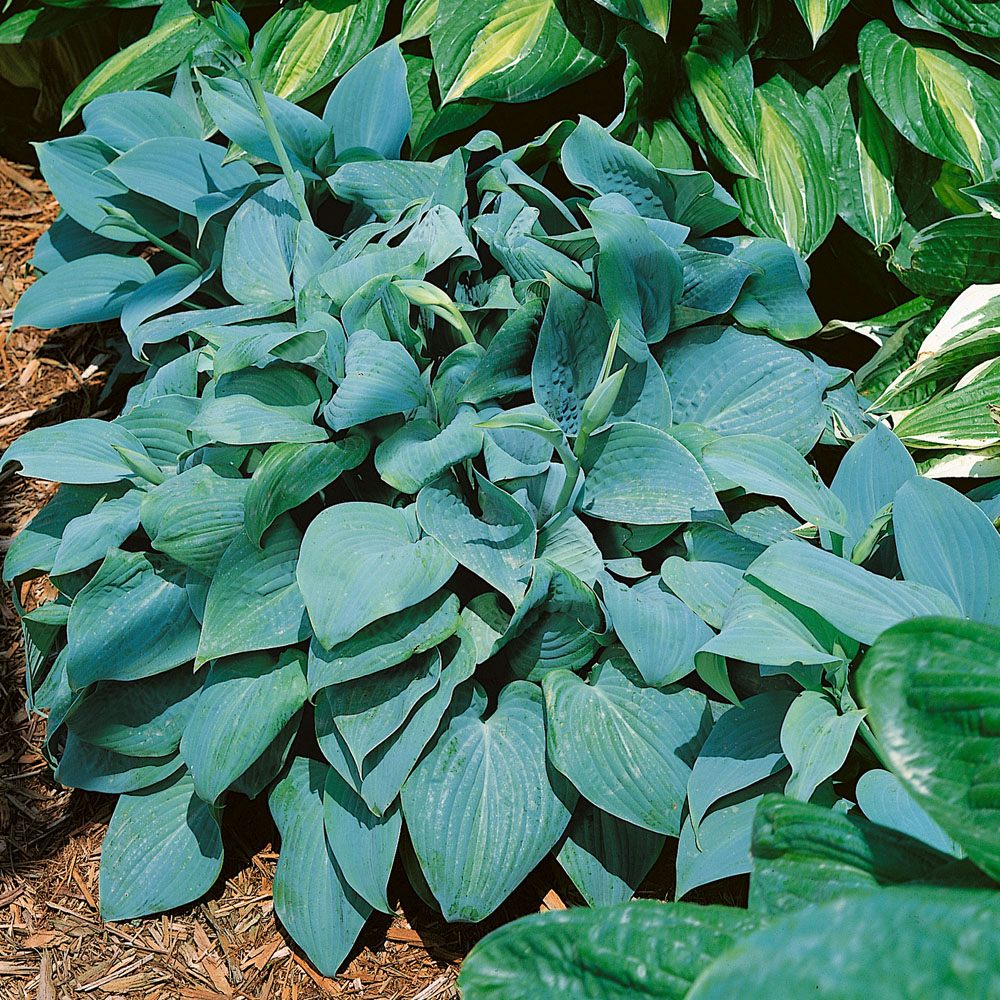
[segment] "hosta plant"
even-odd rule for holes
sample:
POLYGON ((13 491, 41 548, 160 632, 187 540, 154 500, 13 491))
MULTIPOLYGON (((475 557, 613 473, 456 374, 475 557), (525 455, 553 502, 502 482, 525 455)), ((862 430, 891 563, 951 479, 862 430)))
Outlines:
POLYGON ((765 794, 757 808, 747 852, 751 869, 749 909, 644 902, 525 918, 490 935, 467 957, 460 981, 465 999, 542 1000, 568 995, 604 999, 642 996, 667 1000, 724 998, 748 987, 771 996, 792 998, 819 992, 859 998, 874 989, 879 997, 902 998, 929 992, 945 997, 995 996, 995 959, 1000 859, 995 782, 998 736, 994 705, 1000 685, 1000 629, 948 618, 920 618, 894 626, 880 637, 857 669, 851 684, 866 709, 883 768, 863 772, 851 797, 832 809, 765 794), (880 928, 870 939, 857 933, 859 926, 880 928))
MULTIPOLYGON (((724 700, 760 682, 756 668, 727 670, 726 651, 705 650, 747 560, 772 540, 885 591, 887 620, 921 609, 953 611, 952 599, 917 584, 894 583, 847 562, 870 518, 856 529, 802 457, 821 439, 835 445, 865 424, 846 372, 793 345, 820 326, 805 293, 806 266, 784 243, 712 232, 733 222, 738 207, 706 172, 660 169, 586 118, 508 152, 487 132, 433 162, 399 160, 412 115, 397 46, 378 47, 339 81, 321 116, 267 94, 244 24, 223 10, 211 29, 224 45, 225 75, 194 74, 172 97, 146 92, 102 96, 85 108, 85 133, 39 146, 39 160, 64 213, 40 243, 34 262, 43 275, 19 301, 14 326, 118 320, 134 358, 118 372, 143 371, 115 421, 82 420, 29 432, 3 455, 24 474, 65 484, 8 550, 3 576, 16 583, 47 572, 60 597, 25 614, 31 707, 48 711, 47 752, 63 784, 121 795, 102 850, 101 907, 106 919, 124 919, 177 906, 207 892, 222 867, 221 818, 230 795, 266 796, 282 840, 273 896, 280 920, 323 972, 335 971, 371 912, 390 908, 386 882, 398 849, 414 886, 451 921, 486 917, 550 851, 593 900, 628 898, 668 837, 678 836, 691 768, 724 700), (813 535, 821 526, 828 553, 793 532, 813 535), (606 755, 608 726, 625 752, 606 755), (775 505, 785 495, 802 520, 775 505)), ((857 641, 822 631, 815 663, 844 663, 857 641)))

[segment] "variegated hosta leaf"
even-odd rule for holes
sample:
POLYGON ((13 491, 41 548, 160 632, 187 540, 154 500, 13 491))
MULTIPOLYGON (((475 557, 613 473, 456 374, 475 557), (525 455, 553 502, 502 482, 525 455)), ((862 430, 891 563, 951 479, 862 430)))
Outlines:
POLYGON ((838 187, 839 215, 854 229, 877 247, 884 246, 898 236, 905 218, 896 190, 895 179, 900 166, 899 135, 875 103, 857 72, 844 69, 824 89, 834 114, 834 147, 837 153, 834 163, 838 187))
POLYGON ((672 0, 598 0, 601 5, 621 17, 634 21, 665 39, 669 28, 672 0))
POLYGON ((754 102, 760 119, 760 140, 758 154, 759 179, 738 179, 735 192, 741 205, 745 223, 758 233, 782 239, 806 257, 822 243, 833 224, 836 215, 837 197, 822 135, 814 120, 814 112, 786 79, 777 75, 754 91, 754 102))
POLYGON ((756 178, 761 177, 758 165, 759 122, 753 96, 753 71, 748 53, 735 25, 728 20, 712 18, 702 23, 696 32, 691 47, 684 57, 689 83, 697 105, 718 141, 711 149, 732 172, 756 178))
POLYGON ((615 33, 610 18, 593 5, 561 4, 546 0, 439 0, 437 18, 430 35, 435 68, 445 104, 468 95, 504 101, 524 101, 540 97, 598 70, 612 53, 615 33))
POLYGON ((261 67, 263 88, 268 92, 292 101, 300 101, 321 89, 346 71, 376 43, 383 23, 387 0, 358 0, 345 4, 332 4, 316 0, 306 0, 302 4, 283 7, 268 21, 255 38, 253 52, 255 63, 261 67))
POLYGON ((943 50, 919 47, 892 33, 882 21, 871 21, 859 35, 859 53, 862 73, 869 90, 884 113, 907 139, 924 152, 963 167, 980 179, 989 176, 993 162, 1000 154, 1000 83, 993 77, 943 50))
POLYGON ((805 23, 815 46, 819 39, 831 28, 850 0, 794 0, 795 4, 805 23))

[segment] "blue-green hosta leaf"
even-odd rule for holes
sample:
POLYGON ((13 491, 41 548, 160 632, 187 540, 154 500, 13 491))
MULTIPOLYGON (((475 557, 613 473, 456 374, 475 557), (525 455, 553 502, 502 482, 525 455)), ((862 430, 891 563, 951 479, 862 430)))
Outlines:
POLYGON ((273 648, 297 642, 310 633, 302 595, 296 581, 296 569, 302 536, 289 515, 280 515, 264 535, 259 546, 254 544, 244 531, 236 535, 223 554, 208 591, 198 652, 200 662, 238 653, 273 648))
POLYGON ((989 979, 997 943, 996 922, 999 906, 993 894, 971 891, 906 887, 852 895, 782 918, 743 938, 701 976, 687 997, 691 1000, 721 1000, 737 995, 766 995, 783 1000, 833 988, 847 995, 876 995, 887 1000, 898 1000, 926 989, 944 1000, 958 1000, 978 991, 984 997, 989 993, 977 985, 989 979), (880 927, 877 940, 858 932, 859 927, 880 927), (797 956, 792 964, 777 958, 790 952, 797 956))
POLYGON ((185 263, 179 263, 166 268, 129 295, 122 309, 120 321, 122 329, 127 335, 133 334, 140 325, 154 316, 177 305, 193 295, 212 275, 215 271, 202 271, 200 267, 185 263))
MULTIPOLYGON (((176 752, 156 757, 127 756, 84 742, 68 731, 63 750, 54 773, 54 779, 64 786, 109 794, 127 794, 156 785, 183 768, 183 762, 176 752)), ((67 710, 72 697, 67 688, 68 700, 52 703, 48 722, 57 731, 63 722, 60 714, 67 710)))
POLYGON ((427 535, 421 538, 414 512, 373 503, 353 502, 329 506, 310 523, 305 535, 296 574, 316 636, 328 650, 380 618, 416 604, 438 591, 454 572, 456 562, 437 540, 427 535))
POLYGON ((631 657, 644 680, 648 685, 661 686, 678 680, 694 669, 694 654, 711 636, 711 630, 655 577, 630 587, 618 583, 606 574, 602 580, 602 593, 615 632, 631 657))
POLYGON ((197 200, 215 192, 231 192, 236 196, 258 180, 257 172, 247 161, 239 160, 226 163, 226 147, 195 138, 171 136, 149 139, 119 156, 107 169, 129 189, 191 216, 197 215, 197 200))
POLYGON ((761 335, 742 332, 732 327, 706 327, 687 331, 672 337, 662 367, 669 387, 675 423, 697 422, 720 434, 763 433, 790 444, 804 454, 817 442, 827 419, 821 400, 828 380, 802 353, 761 335))
POLYGON ((140 511, 141 521, 153 547, 181 563, 209 576, 213 575, 226 549, 243 528, 244 502, 249 484, 246 480, 221 477, 207 465, 199 465, 169 479, 143 496, 140 511))
POLYGON ((442 670, 441 654, 436 648, 425 653, 416 655, 390 669, 357 680, 340 683, 323 688, 316 697, 316 729, 321 748, 327 749, 330 740, 347 747, 353 766, 345 777, 356 775, 364 776, 364 760, 370 753, 399 731, 419 701, 437 686, 442 670))
POLYGON ((659 342, 669 333, 674 305, 680 300, 684 285, 682 264, 676 252, 655 236, 639 216, 597 210, 594 206, 584 210, 593 228, 600 247, 597 270, 602 304, 620 324, 620 347, 631 358, 641 360, 646 354, 645 345, 659 342))
POLYGON ((940 49, 917 46, 890 31, 882 21, 874 20, 866 24, 859 36, 859 52, 861 71, 869 91, 880 108, 907 140, 929 155, 951 162, 971 172, 974 178, 985 179, 1000 151, 1000 87, 991 75, 940 49))
POLYGON ((297 650, 286 650, 278 656, 261 652, 221 659, 213 664, 186 726, 180 745, 181 755, 190 770, 197 795, 207 803, 215 803, 228 787, 257 760, 301 708, 307 697, 304 654, 297 650))
POLYGON ((292 298, 291 276, 299 224, 299 218, 286 183, 282 180, 255 194, 240 206, 227 226, 223 250, 221 275, 224 288, 238 303, 252 304, 292 298))
POLYGON ((201 139, 201 124, 190 115, 181 104, 162 94, 143 90, 106 94, 95 98, 84 108, 83 119, 86 133, 97 138, 117 150, 124 152, 149 139, 170 136, 201 139))
POLYGON ((384 481, 404 493, 415 494, 454 466, 477 456, 482 449, 483 431, 475 425, 482 419, 472 406, 462 406, 452 421, 442 428, 431 420, 412 420, 378 445, 374 456, 376 468, 384 481))
POLYGON ((581 408, 599 379, 611 329, 601 307, 558 282, 553 281, 531 364, 531 386, 534 398, 571 438, 579 432, 581 408))
POLYGON ((721 437, 704 448, 702 461, 709 470, 736 483, 748 492, 784 499, 802 519, 843 536, 848 513, 839 498, 826 487, 798 451, 788 443, 762 434, 740 434, 721 437))
POLYGON ((436 594, 408 608, 377 620, 347 640, 327 650, 317 642, 311 643, 308 666, 309 695, 313 698, 321 688, 374 674, 403 662, 410 657, 438 645, 455 633, 461 621, 458 597, 442 589, 436 594))
POLYGON ((173 474, 182 455, 187 455, 192 448, 188 430, 199 410, 200 402, 196 397, 173 394, 155 396, 132 407, 116 419, 116 423, 132 433, 140 442, 154 465, 169 474, 173 474))
POLYGON ((332 767, 328 771, 323 795, 325 832, 328 845, 340 868, 346 882, 372 907, 386 913, 395 912, 387 897, 387 884, 397 849, 402 823, 402 814, 397 803, 384 816, 376 817, 366 804, 332 767))
POLYGON ((544 679, 548 755, 554 766, 569 778, 584 797, 608 813, 642 828, 677 837, 687 784, 698 748, 708 731, 705 696, 686 688, 657 689, 636 683, 609 658, 594 669, 589 683, 565 670, 548 672, 544 679))
MULTIPOLYGON (((363 204, 384 221, 392 220, 411 202, 428 198, 432 194, 441 175, 440 164, 418 161, 393 161, 372 160, 345 163, 327 180, 333 192, 341 200, 363 204)), ((404 255, 409 258, 413 256, 412 248, 407 247, 404 255)))
POLYGON ((581 511, 599 519, 641 524, 665 524, 701 520, 722 522, 726 518, 704 471, 691 453, 673 437, 663 431, 639 423, 621 422, 590 437, 581 462, 586 476, 581 511))
POLYGON ((750 851, 755 811, 763 795, 758 795, 732 804, 724 805, 708 813, 701 822, 696 836, 689 816, 681 827, 677 848, 675 898, 679 900, 694 888, 725 878, 750 872, 752 863, 750 851))
POLYGON ((823 242, 835 221, 837 200, 821 132, 804 100, 782 76, 776 75, 754 90, 754 102, 760 126, 760 139, 757 151, 759 179, 738 179, 735 187, 745 223, 757 233, 782 240, 806 257, 823 242))
POLYGON ((417 497, 416 514, 422 528, 442 545, 455 560, 496 588, 516 605, 525 592, 536 547, 536 530, 530 514, 511 496, 476 472, 480 516, 476 516, 468 507, 455 480, 447 476, 423 487, 417 497))
POLYGON ((788 598, 814 610, 840 632, 869 645, 888 627, 909 618, 938 614, 957 616, 959 612, 953 601, 944 593, 921 584, 886 579, 816 547, 796 541, 782 541, 772 546, 751 565, 746 573, 788 598))
POLYGON ((189 773, 182 772, 175 777, 142 793, 124 794, 118 802, 103 843, 100 870, 100 913, 104 920, 124 920, 161 912, 193 901, 209 890, 222 868, 223 848, 218 816, 212 807, 200 801, 195 794, 193 781, 189 773))
POLYGON ((530 372, 543 315, 543 305, 539 298, 529 298, 527 302, 511 313, 497 332, 461 390, 459 401, 478 404, 531 388, 532 384, 530 372))
POLYGON ((729 528, 714 524, 699 522, 690 525, 684 529, 682 536, 688 560, 694 562, 720 562, 743 570, 763 551, 766 546, 729 528))
POLYGON ((382 29, 386 6, 385 0, 362 0, 334 5, 308 0, 299 6, 279 8, 255 37, 252 51, 256 65, 262 68, 261 83, 265 90, 289 101, 299 102, 324 87, 343 73, 371 48, 382 29))
POLYGON ((964 856, 964 852, 941 828, 914 799, 897 776, 891 772, 877 768, 866 772, 858 781, 855 790, 859 808, 871 822, 899 831, 942 851, 960 857, 964 856))
POLYGON ((556 855, 558 861, 591 908, 623 902, 631 898, 661 853, 666 840, 665 836, 633 825, 604 812, 584 799, 580 799, 566 830, 565 838, 556 855))
POLYGON ((502 101, 524 101, 540 98, 599 69, 611 54, 615 38, 610 18, 594 7, 564 7, 551 0, 532 0, 528 3, 504 0, 477 0, 471 6, 458 0, 439 0, 437 14, 431 33, 431 47, 444 104, 465 97, 479 97, 502 101))
POLYGON ((567 510, 548 523, 538 535, 536 543, 536 554, 538 558, 545 558, 573 574, 589 587, 593 587, 604 566, 603 555, 588 527, 577 517, 567 510))
POLYGON ((878 513, 891 501, 900 487, 916 475, 916 467, 909 453, 896 436, 884 424, 879 423, 861 439, 851 446, 842 459, 830 488, 843 503, 847 511, 845 542, 845 554, 849 554, 878 513))
POLYGON ((546 559, 538 559, 534 562, 530 587, 518 605, 501 638, 494 644, 493 653, 503 648, 511 668, 518 677, 533 681, 540 680, 544 673, 559 668, 575 671, 590 663, 600 644, 599 638, 604 631, 599 603, 593 590, 567 570, 546 559))
POLYGON ((323 121, 332 129, 334 146, 338 156, 350 149, 360 147, 373 150, 389 160, 397 160, 411 123, 411 107, 406 85, 406 67, 397 42, 393 40, 378 47, 358 61, 340 80, 327 102, 323 112, 323 121))
POLYGON ((401 791, 403 811, 420 867, 446 919, 476 921, 492 913, 556 843, 568 824, 577 795, 564 779, 547 765, 545 751, 545 719, 541 693, 536 685, 517 681, 503 689, 495 712, 484 721, 485 694, 477 687, 453 707, 449 722, 430 751, 415 768, 401 791))
POLYGON ((758 269, 749 275, 731 309, 732 315, 742 326, 765 331, 779 340, 790 341, 805 338, 817 333, 822 325, 807 294, 809 272, 804 262, 791 248, 781 241, 762 237, 742 237, 731 241, 731 256, 743 264, 758 269))
MULTIPOLYGON (((252 155, 270 163, 279 162, 274 147, 247 87, 242 82, 223 77, 209 77, 198 74, 202 97, 207 112, 225 136, 252 155)), ((279 135, 294 169, 312 177, 316 176, 312 170, 314 158, 328 137, 329 131, 320 118, 308 111, 272 94, 264 95, 279 135)))
POLYGON ((929 619, 901 624, 882 638, 864 659, 858 673, 859 702, 868 710, 868 719, 889 764, 921 807, 966 850, 970 858, 995 880, 1000 873, 1000 843, 997 820, 998 808, 996 766, 997 730, 994 707, 1000 687, 997 628, 970 622, 929 619))
POLYGON ((283 442, 306 443, 326 440, 327 431, 312 422, 320 401, 319 392, 313 379, 289 364, 277 363, 262 369, 249 369, 222 376, 216 384, 214 398, 205 402, 190 428, 194 435, 205 435, 210 442, 237 445, 283 442))
POLYGON ((673 218, 674 200, 673 189, 664 176, 635 149, 612 138, 609 132, 588 117, 582 115, 580 123, 563 145, 560 163, 570 182, 597 195, 619 194, 628 200, 642 217, 669 221, 673 218))
POLYGON ((411 411, 426 402, 427 390, 415 361, 401 343, 383 340, 369 330, 359 330, 349 337, 345 366, 346 375, 324 410, 324 419, 331 428, 338 431, 379 417, 411 411))
POLYGON ((779 600, 749 580, 742 580, 724 611, 720 632, 702 646, 703 651, 756 663, 778 666, 835 664, 840 658, 828 649, 836 639, 833 630, 814 612, 785 598, 779 600))
POLYGON ((901 486, 894 498, 892 515, 896 549, 904 577, 937 589, 950 597, 966 618, 992 625, 1000 625, 1000 535, 988 517, 970 500, 944 483, 915 476, 901 486))
POLYGON ((8 583, 35 570, 43 572, 50 572, 60 547, 64 531, 72 521, 90 514, 101 500, 121 497, 131 484, 124 483, 110 486, 85 486, 63 485, 55 495, 21 530, 11 542, 3 562, 3 582, 8 583))
POLYGON ((62 212, 37 241, 31 261, 31 267, 40 273, 45 273, 53 271, 70 261, 101 253, 117 254, 127 249, 122 244, 98 234, 92 233, 66 214, 62 212))
POLYGON ((76 323, 93 323, 117 318, 131 295, 153 277, 153 271, 144 259, 136 257, 123 257, 112 254, 95 254, 69 263, 52 272, 44 275, 28 288, 18 301, 11 327, 32 326, 43 328, 60 327, 76 323))
POLYGON ((193 659, 198 645, 199 628, 189 606, 181 567, 162 557, 111 549, 95 575, 76 596, 67 623, 67 671, 71 687, 82 688, 98 680, 134 680, 161 673, 193 659))
MULTIPOLYGON (((755 265, 745 262, 726 252, 729 246, 721 243, 718 248, 724 252, 712 252, 707 249, 700 250, 685 246, 676 249, 683 265, 684 292, 672 313, 672 330, 684 328, 729 312, 740 296, 741 290, 750 276, 762 273, 755 265)), ((713 240, 711 248, 717 247, 713 240)))
MULTIPOLYGON (((476 648, 471 635, 460 628, 457 633, 446 640, 434 654, 434 663, 443 662, 437 685, 422 696, 401 726, 366 756, 359 770, 345 741, 336 727, 326 724, 322 714, 317 715, 317 737, 323 752, 342 776, 362 797, 371 811, 378 816, 386 814, 396 800, 402 787, 424 750, 433 739, 459 685, 471 677, 476 665, 476 648)), ((365 691, 363 682, 354 686, 359 691, 365 691)))
POLYGON ((324 824, 325 817, 324 796, 329 766, 316 760, 296 756, 288 769, 288 773, 269 793, 269 806, 281 837, 281 851, 274 878, 274 905, 276 914, 290 934, 324 975, 333 976, 348 954, 372 909, 349 885, 327 842, 324 824))
POLYGON ((781 748, 792 769, 792 774, 785 787, 785 795, 807 802, 818 786, 840 769, 847 757, 864 713, 858 710, 851 710, 841 714, 825 695, 816 691, 803 691, 789 708, 781 728, 781 748))
POLYGON ((255 470, 245 499, 246 529, 251 540, 258 545, 264 532, 277 516, 296 507, 333 482, 342 472, 357 467, 368 454, 368 443, 363 438, 352 436, 340 442, 308 443, 283 443, 270 447, 255 470))
POLYGON ((102 681, 75 704, 65 720, 69 730, 86 743, 124 755, 136 757, 163 757, 173 754, 179 745, 184 728, 205 678, 204 672, 193 672, 189 666, 185 665, 166 673, 136 681, 102 681))
POLYGON ((120 547, 139 525, 139 505, 143 494, 137 490, 131 490, 122 497, 100 501, 93 511, 75 518, 66 524, 51 569, 52 576, 64 575, 83 569, 95 562, 102 561, 109 549, 120 547))
POLYGON ((661 577, 668 587, 701 619, 716 628, 721 628, 726 611, 743 577, 742 570, 725 563, 688 561, 677 556, 671 556, 661 566, 661 577))
POLYGON ((687 792, 693 831, 697 832, 710 807, 720 799, 732 793, 741 791, 781 771, 787 765, 779 743, 782 722, 795 696, 791 691, 769 691, 745 699, 740 706, 731 707, 719 717, 701 748, 688 781, 687 792))
POLYGON ((595 1000, 684 1000, 693 982, 738 940, 760 924, 760 918, 738 907, 641 901, 594 909, 576 908, 525 917, 493 932, 476 946, 463 964, 460 982, 463 996, 470 1000, 561 1000, 569 995, 595 1000))

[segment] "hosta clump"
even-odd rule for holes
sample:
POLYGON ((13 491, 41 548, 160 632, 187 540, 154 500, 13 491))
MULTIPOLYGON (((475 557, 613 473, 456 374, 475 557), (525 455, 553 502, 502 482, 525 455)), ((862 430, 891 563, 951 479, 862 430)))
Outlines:
MULTIPOLYGON (((899 539, 921 530, 926 504, 962 506, 962 517, 983 516, 944 485, 925 503, 916 485, 915 529, 894 525, 884 507, 915 476, 906 451, 885 428, 874 428, 831 489, 820 483, 803 455, 868 430, 847 372, 782 341, 796 341, 819 328, 804 289, 803 262, 778 241, 711 234, 737 215, 732 199, 705 172, 659 169, 587 118, 506 153, 490 132, 431 163, 399 160, 411 115, 403 64, 394 45, 375 49, 336 86, 322 118, 261 93, 251 53, 231 21, 219 23, 236 54, 228 75, 187 81, 173 96, 129 93, 96 100, 85 112, 86 132, 38 150, 47 178, 65 212, 40 245, 35 264, 45 273, 21 299, 14 322, 42 325, 117 318, 146 377, 130 391, 123 415, 33 431, 8 450, 22 474, 63 482, 57 496, 10 546, 3 574, 16 582, 47 572, 60 597, 24 616, 32 707, 48 710, 47 752, 65 784, 122 794, 102 850, 101 909, 109 919, 175 907, 205 893, 223 861, 219 818, 232 793, 266 797, 282 838, 274 905, 285 926, 322 971, 338 967, 375 909, 388 910, 387 880, 398 849, 415 888, 452 920, 478 920, 491 912, 551 851, 589 902, 627 900, 670 837, 679 836, 689 886, 731 873, 733 854, 709 852, 734 808, 748 831, 760 777, 808 800, 840 765, 860 720, 844 688, 848 663, 883 627, 921 612, 954 614, 968 596, 949 575, 938 578, 899 539), (766 774, 712 775, 726 703, 779 675, 780 690, 757 693, 769 738, 792 727, 785 758, 772 749, 766 774), (796 757, 793 746, 820 732, 822 754, 796 757), (692 854, 694 816, 702 851, 692 854)), ((970 588, 997 574, 962 577, 970 588)))

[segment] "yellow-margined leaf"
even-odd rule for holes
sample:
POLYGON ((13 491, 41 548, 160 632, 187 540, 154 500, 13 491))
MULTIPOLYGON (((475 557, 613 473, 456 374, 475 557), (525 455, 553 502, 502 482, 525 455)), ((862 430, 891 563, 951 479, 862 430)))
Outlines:
POLYGON ((669 28, 671 11, 671 0, 597 0, 601 5, 621 17, 635 22, 665 39, 669 28))

